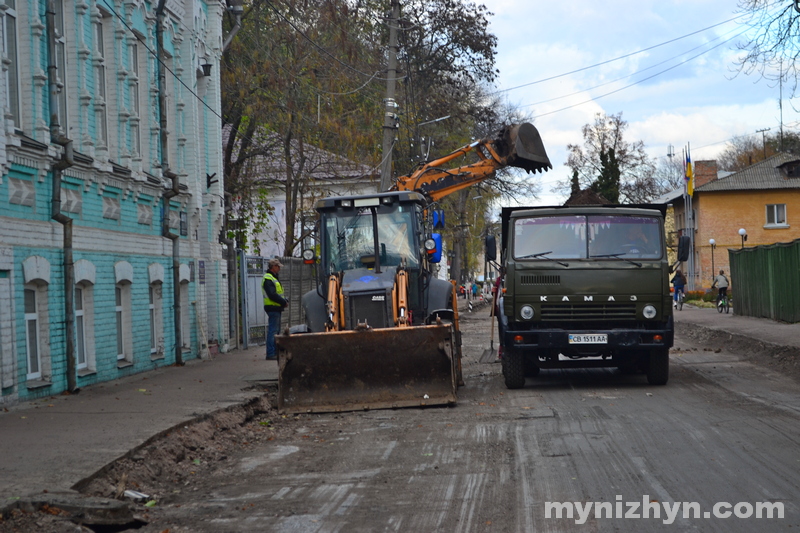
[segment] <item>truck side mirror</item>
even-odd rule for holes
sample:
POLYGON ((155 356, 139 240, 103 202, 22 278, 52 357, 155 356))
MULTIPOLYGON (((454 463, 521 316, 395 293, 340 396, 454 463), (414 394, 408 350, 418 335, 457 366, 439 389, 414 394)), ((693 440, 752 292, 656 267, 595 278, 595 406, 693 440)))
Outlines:
POLYGON ((485 239, 485 255, 486 261, 495 261, 497 256, 496 248, 497 248, 495 235, 488 234, 485 239))
POLYGON ((688 260, 690 255, 691 249, 691 240, 689 236, 680 236, 679 239, 678 245, 677 260, 680 262, 684 262, 688 260))

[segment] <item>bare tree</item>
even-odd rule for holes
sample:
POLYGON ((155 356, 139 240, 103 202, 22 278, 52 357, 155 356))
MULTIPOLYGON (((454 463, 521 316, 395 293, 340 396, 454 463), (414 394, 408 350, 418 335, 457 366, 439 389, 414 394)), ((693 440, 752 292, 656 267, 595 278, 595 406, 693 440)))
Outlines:
POLYGON ((781 80, 788 83, 788 88, 793 96, 797 96, 797 81, 800 74, 798 68, 800 56, 800 13, 794 9, 794 3, 783 0, 740 0, 738 6, 740 11, 748 16, 740 23, 754 29, 746 35, 750 36, 738 47, 746 53, 736 62, 739 70, 746 73, 758 72, 764 79, 777 83, 781 80))

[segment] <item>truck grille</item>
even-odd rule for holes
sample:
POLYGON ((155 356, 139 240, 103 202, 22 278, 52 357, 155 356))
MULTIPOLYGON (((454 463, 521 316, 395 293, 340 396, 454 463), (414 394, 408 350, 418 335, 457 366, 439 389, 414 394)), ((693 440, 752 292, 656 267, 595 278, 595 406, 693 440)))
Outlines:
POLYGON ((520 275, 520 281, 522 285, 560 285, 560 275, 520 275))
POLYGON ((580 304, 561 303, 557 304, 544 304, 541 308, 541 316, 543 321, 580 321, 603 320, 635 320, 636 316, 636 304, 597 303, 587 304, 580 304))
POLYGON ((391 305, 391 297, 382 293, 368 293, 366 294, 350 295, 348 299, 349 300, 348 329, 352 329, 356 327, 358 323, 366 323, 373 328, 381 328, 390 326, 389 306, 391 305), (375 298, 383 298, 379 300, 375 298))

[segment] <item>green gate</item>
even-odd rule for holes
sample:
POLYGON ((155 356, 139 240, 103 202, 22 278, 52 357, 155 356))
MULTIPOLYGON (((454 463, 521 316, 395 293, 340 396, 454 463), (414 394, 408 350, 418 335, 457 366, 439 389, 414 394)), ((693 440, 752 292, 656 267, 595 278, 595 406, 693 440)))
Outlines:
POLYGON ((800 239, 787 243, 779 243, 735 250, 729 249, 729 254, 735 314, 745 316, 761 317, 790 323, 800 322, 800 239))

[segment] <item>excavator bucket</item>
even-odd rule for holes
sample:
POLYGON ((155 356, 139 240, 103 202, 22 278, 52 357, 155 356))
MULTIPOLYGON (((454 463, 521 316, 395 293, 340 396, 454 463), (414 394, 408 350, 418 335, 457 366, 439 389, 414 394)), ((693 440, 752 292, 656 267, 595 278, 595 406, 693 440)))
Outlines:
POLYGON ((508 165, 524 169, 528 172, 544 172, 553 167, 547 155, 540 135, 537 129, 530 123, 524 123, 507 127, 502 132, 503 139, 510 153, 506 155, 508 165))
POLYGON ((279 384, 278 409, 280 413, 306 413, 333 412, 435 405, 452 405, 456 403, 456 364, 452 328, 449 324, 398 328, 387 328, 276 336, 279 364, 279 384))

